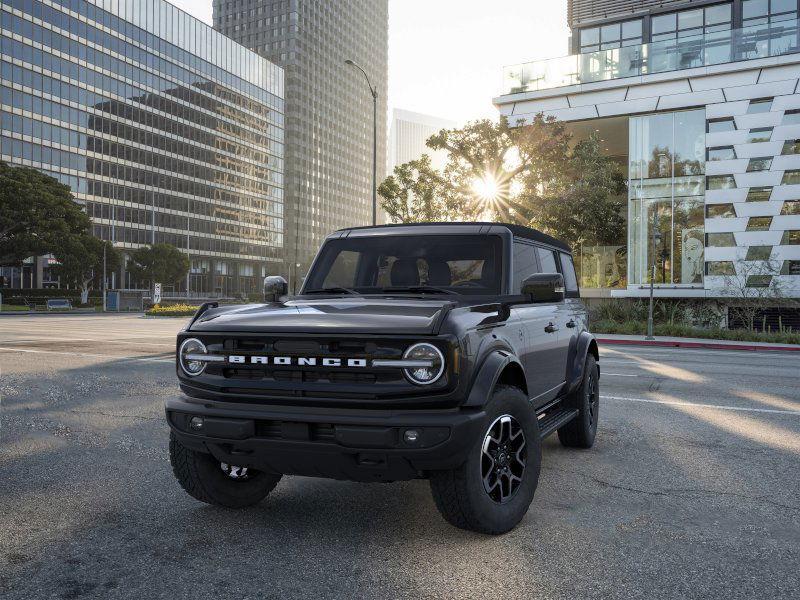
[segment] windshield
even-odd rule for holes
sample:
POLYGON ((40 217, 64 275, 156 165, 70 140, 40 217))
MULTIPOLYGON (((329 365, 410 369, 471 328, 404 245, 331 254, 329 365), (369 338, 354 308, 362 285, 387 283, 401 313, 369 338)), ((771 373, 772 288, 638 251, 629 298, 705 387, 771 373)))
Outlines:
POLYGON ((502 242, 498 235, 420 235, 416 236, 394 236, 341 239, 326 242, 307 279, 302 293, 322 292, 358 294, 385 293, 500 295, 501 286, 502 242))

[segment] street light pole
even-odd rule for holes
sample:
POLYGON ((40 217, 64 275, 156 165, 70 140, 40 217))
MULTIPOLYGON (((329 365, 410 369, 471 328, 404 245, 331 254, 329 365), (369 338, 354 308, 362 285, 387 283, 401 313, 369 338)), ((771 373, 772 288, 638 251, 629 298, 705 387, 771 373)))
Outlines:
POLYGON ((373 153, 372 176, 372 224, 377 225, 377 90, 371 83, 366 71, 360 66, 352 60, 348 59, 344 63, 355 68, 362 72, 367 82, 373 101, 373 153))

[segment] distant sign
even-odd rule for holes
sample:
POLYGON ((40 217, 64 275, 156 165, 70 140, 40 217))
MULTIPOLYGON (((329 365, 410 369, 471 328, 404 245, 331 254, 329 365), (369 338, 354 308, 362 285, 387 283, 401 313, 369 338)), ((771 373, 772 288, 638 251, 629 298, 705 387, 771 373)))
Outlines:
POLYGON ((155 283, 154 285, 153 304, 160 304, 161 300, 162 292, 162 283, 155 283))

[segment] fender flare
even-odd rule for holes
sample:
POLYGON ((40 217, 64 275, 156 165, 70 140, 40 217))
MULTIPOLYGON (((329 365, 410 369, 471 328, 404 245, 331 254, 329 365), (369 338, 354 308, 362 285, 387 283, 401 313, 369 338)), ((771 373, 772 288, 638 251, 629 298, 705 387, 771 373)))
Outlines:
POLYGON ((571 352, 572 360, 568 367, 568 388, 570 392, 574 391, 583 381, 586 358, 588 354, 592 354, 598 362, 598 372, 599 370, 599 354, 597 342, 592 334, 587 331, 583 331, 578 337, 577 342, 574 343, 574 351, 571 352))
POLYGON ((506 350, 498 349, 491 350, 483 361, 473 381, 465 402, 462 406, 471 407, 482 407, 487 403, 504 369, 510 364, 515 364, 521 369, 524 375, 524 370, 518 359, 511 353, 506 350))

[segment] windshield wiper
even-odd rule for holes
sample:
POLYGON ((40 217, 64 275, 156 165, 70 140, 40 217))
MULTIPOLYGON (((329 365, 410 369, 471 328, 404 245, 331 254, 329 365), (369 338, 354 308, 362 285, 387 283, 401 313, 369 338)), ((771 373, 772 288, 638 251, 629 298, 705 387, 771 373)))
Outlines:
POLYGON ((438 293, 454 295, 458 293, 444 288, 425 285, 419 285, 417 286, 395 286, 385 287, 381 289, 381 292, 399 292, 422 293, 422 294, 429 293, 438 293))
POLYGON ((335 286, 337 287, 331 287, 323 288, 308 290, 304 291, 304 294, 331 293, 342 293, 354 295, 360 295, 359 292, 349 288, 341 287, 335 286))

